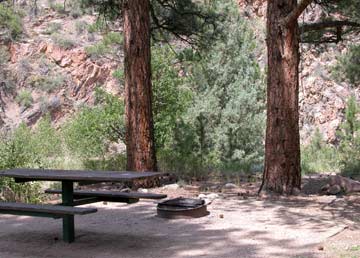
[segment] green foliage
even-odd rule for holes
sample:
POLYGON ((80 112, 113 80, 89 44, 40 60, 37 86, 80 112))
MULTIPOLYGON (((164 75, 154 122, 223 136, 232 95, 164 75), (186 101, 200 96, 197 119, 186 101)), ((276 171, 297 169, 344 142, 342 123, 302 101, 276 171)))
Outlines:
POLYGON ((32 105, 33 99, 30 91, 26 89, 24 89, 20 91, 16 97, 16 102, 22 106, 26 107, 30 107, 32 105))
MULTIPOLYGON (((39 124, 36 130, 32 131, 26 125, 22 124, 10 134, 2 136, 0 140, 0 169, 23 168, 43 168, 50 167, 53 163, 52 159, 58 155, 61 155, 61 143, 56 131, 51 126, 49 118, 44 118, 39 124)), ((11 179, 0 179, 0 189, 9 189, 13 196, 12 199, 20 200, 28 202, 37 202, 41 201, 40 183, 35 183, 17 184, 11 179)))
POLYGON ((76 46, 76 40, 71 37, 63 35, 58 33, 54 33, 52 36, 52 40, 53 40, 55 44, 64 49, 70 49, 76 46))
MULTIPOLYGON (((159 72, 153 71, 154 79, 160 82, 154 82, 154 91, 155 131, 160 129, 163 122, 167 123, 163 127, 167 129, 156 132, 156 142, 161 148, 158 155, 161 168, 177 172, 190 171, 189 176, 201 177, 201 172, 218 171, 250 171, 261 168, 263 156, 263 142, 265 119, 265 105, 264 78, 255 60, 256 46, 252 32, 246 24, 237 14, 235 4, 227 10, 228 17, 223 26, 224 35, 221 40, 215 41, 208 51, 197 52, 189 49, 182 51, 178 56, 182 62, 178 65, 181 69, 168 68, 169 61, 161 61, 164 65, 159 72), (171 103, 168 109, 160 105, 164 103, 171 103), (160 91, 155 88, 159 85, 165 89, 160 91), (181 78, 179 74, 187 75, 187 79, 181 78), (179 91, 180 97, 172 91, 179 91), (156 117, 161 117, 158 123, 156 117), (175 81, 175 86, 170 82, 175 81), (177 103, 178 98, 181 102, 177 103)), ((165 57, 171 57, 170 49, 165 57)), ((154 70, 159 68, 154 63, 154 70)))
POLYGON ((124 106, 122 101, 117 97, 107 93, 101 90, 97 90, 97 96, 98 104, 93 107, 85 107, 64 127, 64 136, 68 148, 72 153, 76 154, 82 158, 87 158, 104 157, 110 142, 116 142, 124 137, 124 106))
POLYGON ((118 69, 114 71, 112 75, 114 78, 118 80, 119 84, 124 84, 124 70, 122 69, 118 69))
MULTIPOLYGON (((188 43, 203 47, 208 46, 218 31, 216 27, 220 17, 215 11, 211 4, 205 4, 201 1, 183 0, 150 0, 151 10, 150 9, 151 18, 152 36, 155 41, 164 41, 169 42, 174 37, 188 43)), ((123 12, 124 0, 81 0, 82 8, 85 9, 91 7, 107 21, 116 21, 122 18, 123 12)))
POLYGON ((87 22, 85 21, 83 21, 79 20, 81 21, 76 21, 75 24, 75 29, 77 34, 80 35, 85 31, 87 30, 89 26, 87 22))
POLYGON ((16 39, 22 34, 23 30, 22 21, 21 16, 17 13, 10 7, 9 7, 4 4, 0 4, 0 39, 5 40, 11 40, 16 39))
POLYGON ((48 24, 46 30, 45 28, 44 34, 46 34, 50 35, 54 33, 59 33, 62 29, 62 24, 57 22, 52 22, 48 24))
POLYGON ((10 58, 10 54, 8 48, 4 46, 0 46, 0 87, 7 92, 11 92, 15 89, 15 85, 13 79, 9 70, 7 68, 6 70, 6 65, 8 62, 10 58))
POLYGON ((88 30, 89 33, 101 32, 102 31, 107 27, 106 21, 104 19, 98 18, 93 24, 89 25, 88 30))
POLYGON ((170 47, 162 46, 152 48, 152 73, 153 95, 154 96, 153 103, 154 122, 156 143, 158 148, 163 148, 170 143, 173 136, 173 133, 177 126, 177 121, 187 109, 192 98, 191 90, 190 90, 185 83, 186 79, 180 76, 181 68, 180 66, 176 67, 175 63, 176 59, 176 54, 171 51, 170 47))
POLYGON ((58 74, 53 76, 47 75, 34 75, 30 76, 28 82, 31 86, 35 88, 40 89, 49 93, 52 92, 57 89, 64 85, 66 81, 66 77, 62 74, 58 74))
POLYGON ((255 60, 255 45, 252 32, 240 18, 234 14, 224 26, 228 31, 228 36, 218 42, 206 56, 199 66, 195 67, 193 73, 194 85, 199 93, 189 115, 194 126, 198 128, 198 137, 199 148, 208 155, 216 157, 216 163, 221 164, 222 169, 227 170, 242 169, 248 172, 253 164, 262 164, 263 150, 263 139, 265 120, 265 104, 264 79, 255 60))
POLYGON ((325 0, 327 1, 322 1, 326 10, 330 12, 339 14, 344 17, 353 21, 355 21, 359 22, 360 20, 359 14, 360 6, 360 2, 357 0, 344 0, 340 1, 336 0, 325 0))
POLYGON ((352 85, 356 86, 360 86, 360 45, 352 45, 347 52, 339 57, 337 65, 334 67, 333 72, 334 78, 337 80, 348 80, 352 85))
POLYGON ((7 47, 3 46, 0 46, 0 67, 6 64, 8 61, 10 57, 10 54, 7 47))
POLYGON ((338 135, 340 139, 339 151, 340 155, 340 159, 343 166, 343 171, 346 175, 355 176, 360 176, 360 108, 356 101, 356 98, 353 96, 348 99, 347 106, 345 116, 345 121, 342 125, 338 135))
POLYGON ((59 13, 62 14, 66 13, 66 11, 64 5, 65 4, 58 3, 54 0, 48 0, 49 7, 54 11, 59 13))
POLYGON ((116 57, 119 53, 119 51, 123 43, 123 36, 121 33, 117 32, 109 32, 103 36, 103 39, 99 42, 92 46, 90 46, 85 48, 86 53, 92 57, 93 58, 99 58, 105 56, 116 57))
POLYGON ((67 7, 70 11, 70 16, 74 18, 75 19, 81 17, 83 15, 83 11, 81 7, 81 2, 77 0, 70 0, 72 1, 68 1, 67 7))
POLYGON ((339 155, 337 149, 333 146, 326 143, 323 139, 323 136, 317 128, 311 140, 309 145, 302 147, 301 157, 302 173, 310 173, 333 172, 340 172, 340 164, 339 155))

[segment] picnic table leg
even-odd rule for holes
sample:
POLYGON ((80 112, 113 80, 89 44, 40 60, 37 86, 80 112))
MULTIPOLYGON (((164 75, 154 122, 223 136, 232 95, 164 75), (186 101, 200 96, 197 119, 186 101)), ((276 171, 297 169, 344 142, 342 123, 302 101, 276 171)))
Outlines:
MULTIPOLYGON (((64 241, 69 243, 73 242, 75 238, 74 219, 74 215, 66 215, 63 219, 63 239, 64 241)), ((71 181, 62 181, 62 204, 66 206, 73 206, 73 200, 74 202, 73 195, 74 190, 73 187, 73 182, 71 181)))

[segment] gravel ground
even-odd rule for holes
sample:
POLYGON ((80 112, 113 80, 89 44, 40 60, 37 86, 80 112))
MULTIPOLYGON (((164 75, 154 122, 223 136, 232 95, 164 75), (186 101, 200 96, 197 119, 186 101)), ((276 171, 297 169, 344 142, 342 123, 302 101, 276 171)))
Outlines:
POLYGON ((156 217, 156 203, 152 201, 143 201, 130 205, 114 203, 87 205, 89 207, 97 207, 99 211, 94 214, 76 217, 76 242, 69 245, 61 241, 61 221, 51 219, 0 215, 0 258, 21 258, 26 257, 37 258, 70 257, 83 258, 154 258, 171 257, 175 258, 192 257, 234 258, 277 257, 342 257, 333 247, 325 245, 334 237, 339 237, 344 231, 349 229, 358 234, 359 206, 357 201, 331 196, 316 196, 261 199, 254 197, 246 197, 235 194, 224 194, 209 205, 210 215, 197 219, 168 220, 156 217))

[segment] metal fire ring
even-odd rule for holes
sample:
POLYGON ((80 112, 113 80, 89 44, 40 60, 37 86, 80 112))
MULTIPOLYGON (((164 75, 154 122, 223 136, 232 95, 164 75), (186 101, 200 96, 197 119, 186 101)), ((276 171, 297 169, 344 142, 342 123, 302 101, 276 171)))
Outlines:
POLYGON ((160 217, 170 219, 174 219, 195 218, 199 218, 208 215, 207 207, 204 200, 185 198, 180 197, 175 199, 167 200, 158 204, 157 211, 157 215, 160 217))

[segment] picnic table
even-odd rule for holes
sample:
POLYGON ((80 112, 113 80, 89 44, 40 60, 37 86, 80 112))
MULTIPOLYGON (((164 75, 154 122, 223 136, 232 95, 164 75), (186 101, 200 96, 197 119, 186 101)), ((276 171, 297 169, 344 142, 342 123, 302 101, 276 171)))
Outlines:
POLYGON ((0 202, 0 213, 6 214, 61 218, 63 221, 63 240, 69 243, 74 242, 75 236, 74 215, 83 215, 97 212, 97 209, 91 208, 80 208, 76 206, 102 201, 120 202, 133 203, 142 198, 153 199, 159 199, 166 198, 167 195, 147 193, 130 192, 108 191, 94 191, 74 190, 74 182, 83 183, 120 182, 129 182, 140 179, 153 179, 163 175, 163 173, 153 172, 106 171, 92 171, 70 170, 26 169, 13 169, 0 171, 0 177, 7 177, 14 178, 16 183, 22 183, 32 181, 61 181, 61 190, 48 189, 44 193, 53 194, 61 194, 62 202, 60 205, 39 205, 20 203, 16 203, 0 202))

